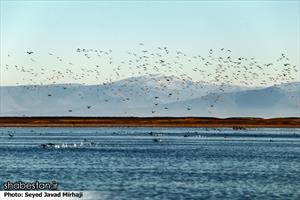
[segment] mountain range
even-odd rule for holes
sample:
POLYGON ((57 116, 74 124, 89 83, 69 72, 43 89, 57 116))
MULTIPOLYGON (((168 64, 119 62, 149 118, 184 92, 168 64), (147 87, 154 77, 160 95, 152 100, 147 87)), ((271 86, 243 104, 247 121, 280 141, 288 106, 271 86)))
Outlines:
POLYGON ((186 116, 209 117, 261 117, 265 118, 278 117, 300 117, 300 82, 285 83, 268 87, 246 87, 231 85, 221 85, 204 82, 194 82, 190 80, 185 80, 174 76, 154 75, 144 75, 146 76, 133 77, 117 81, 95 85, 67 84, 49 85, 0 86, 0 116, 137 116, 141 117, 150 116, 175 116, 182 117, 186 116))

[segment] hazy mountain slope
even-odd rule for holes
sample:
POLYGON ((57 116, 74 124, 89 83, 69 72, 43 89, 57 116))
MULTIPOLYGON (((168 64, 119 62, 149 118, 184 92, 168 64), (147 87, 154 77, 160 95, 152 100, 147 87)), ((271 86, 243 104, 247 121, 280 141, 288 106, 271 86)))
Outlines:
POLYGON ((20 86, 0 87, 0 116, 57 116, 61 115, 68 116, 213 116, 220 117, 243 116, 271 117, 282 116, 299 116, 299 110, 300 94, 299 83, 294 83, 278 85, 274 87, 254 89, 235 86, 221 87, 226 92, 221 92, 220 86, 206 83, 197 83, 172 76, 154 75, 135 77, 101 85, 94 85, 90 86, 75 84, 38 86, 20 86))
POLYGON ((268 87, 270 88, 229 93, 217 94, 210 94, 206 96, 185 101, 176 102, 163 105, 160 109, 167 106, 168 110, 163 112, 166 114, 173 115, 177 113, 181 113, 181 115, 194 116, 213 116, 226 117, 237 116, 244 117, 248 116, 259 117, 284 117, 293 116, 300 117, 300 90, 293 92, 288 92, 277 87, 268 87), (187 108, 191 108, 188 112, 187 108))

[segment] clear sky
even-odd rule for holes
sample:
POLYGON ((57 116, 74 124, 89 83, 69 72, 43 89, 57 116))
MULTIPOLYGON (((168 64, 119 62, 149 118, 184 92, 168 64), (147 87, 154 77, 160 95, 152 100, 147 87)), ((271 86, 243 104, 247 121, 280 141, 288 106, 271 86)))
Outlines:
MULTIPOLYGON (((53 58, 48 56, 49 51, 81 67, 97 64, 95 60, 86 62, 75 53, 77 48, 113 50, 114 56, 121 60, 128 52, 136 49, 142 41, 148 49, 153 49, 159 46, 166 46, 172 50, 181 50, 190 55, 197 54, 207 54, 208 50, 222 48, 231 49, 235 56, 253 57, 262 62, 270 62, 276 60, 283 52, 289 57, 292 64, 299 66, 300 43, 299 39, 300 31, 300 1, 277 1, 155 1, 115 1, 111 2, 99 1, 1 1, 1 85, 13 85, 17 83, 28 84, 28 76, 24 81, 23 75, 13 70, 4 70, 6 64, 26 66, 26 68, 35 67, 42 64, 47 70, 66 67, 54 63, 53 58), (35 64, 29 61, 25 51, 34 51, 35 64)), ((99 80, 88 78, 83 81, 87 84, 96 84, 99 80)), ((109 74, 111 69, 103 67, 102 74, 109 74)), ((74 80, 61 79, 60 82, 74 82, 74 80)), ((192 77, 196 80, 201 78, 191 73, 192 77)), ((130 76, 125 69, 123 73, 125 77, 130 76)), ((39 77, 35 77, 36 82, 42 81, 39 77)), ((80 70, 74 67, 73 71, 80 70)), ((104 80, 105 75, 100 79, 104 80)))

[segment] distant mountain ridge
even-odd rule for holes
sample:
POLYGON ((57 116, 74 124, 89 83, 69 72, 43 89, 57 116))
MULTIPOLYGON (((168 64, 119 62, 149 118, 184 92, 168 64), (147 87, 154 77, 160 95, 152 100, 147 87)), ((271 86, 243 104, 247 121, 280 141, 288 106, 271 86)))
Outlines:
POLYGON ((0 87, 0 116, 139 116, 143 117, 148 116, 166 116, 229 117, 300 117, 300 83, 298 82, 283 84, 265 88, 251 88, 235 86, 223 86, 201 82, 194 82, 173 76, 155 75, 149 75, 145 76, 135 77, 99 85, 88 85, 72 84, 17 86, 5 86, 0 87))

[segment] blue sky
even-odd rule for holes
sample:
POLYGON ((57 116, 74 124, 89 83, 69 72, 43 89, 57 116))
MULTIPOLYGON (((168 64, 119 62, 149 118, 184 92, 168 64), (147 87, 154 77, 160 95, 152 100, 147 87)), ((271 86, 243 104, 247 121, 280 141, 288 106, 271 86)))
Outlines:
MULTIPOLYGON (((29 65, 25 51, 30 50, 44 54, 53 52, 76 63, 85 64, 78 59, 75 52, 76 48, 113 49, 116 57, 123 57, 125 52, 135 49, 141 41, 149 48, 154 48, 158 46, 165 46, 175 50, 182 50, 190 54, 200 54, 207 53, 210 48, 216 49, 224 47, 232 50, 238 56, 254 57, 263 62, 267 62, 277 59, 283 51, 289 56, 291 63, 299 66, 300 43, 299 39, 300 31, 300 1, 168 1, 164 2, 158 1, 115 1, 111 2, 97 1, 1 1, 1 71, 6 64, 29 65), (7 54, 12 55, 7 58, 7 54)), ((1 85, 12 85, 16 82, 22 82, 22 76, 12 71, 1 72, 1 85)), ((44 63, 51 63, 50 58, 40 55, 44 63)), ((90 79, 85 83, 96 84, 96 80, 90 79)), ((109 69, 104 69, 104 73, 109 73, 109 69)))

